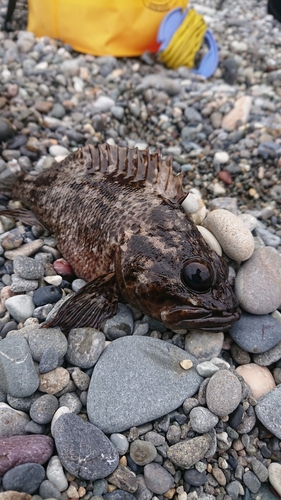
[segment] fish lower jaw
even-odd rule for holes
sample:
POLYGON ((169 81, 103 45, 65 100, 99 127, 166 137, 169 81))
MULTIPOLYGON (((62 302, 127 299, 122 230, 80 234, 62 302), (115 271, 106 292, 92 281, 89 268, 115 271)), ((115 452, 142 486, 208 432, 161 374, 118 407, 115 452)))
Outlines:
POLYGON ((231 329, 231 325, 239 319, 241 315, 240 308, 233 312, 222 311, 221 313, 215 314, 211 311, 207 311, 202 309, 198 310, 176 308, 176 309, 168 311, 162 310, 161 313, 161 319, 165 326, 173 331, 186 331, 195 329, 214 333, 231 329))

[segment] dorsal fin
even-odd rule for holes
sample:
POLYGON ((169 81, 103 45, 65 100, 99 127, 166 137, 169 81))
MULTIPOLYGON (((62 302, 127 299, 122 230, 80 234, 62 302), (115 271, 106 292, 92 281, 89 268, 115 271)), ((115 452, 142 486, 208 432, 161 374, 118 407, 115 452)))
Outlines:
POLYGON ((145 151, 137 148, 130 149, 126 147, 113 146, 106 143, 95 148, 91 144, 82 149, 86 170, 89 175, 97 171, 103 173, 108 179, 137 188, 144 187, 160 196, 171 203, 181 203, 188 194, 182 190, 182 181, 183 173, 177 176, 173 174, 172 163, 172 157, 162 159, 160 151, 149 153, 148 147, 145 151))

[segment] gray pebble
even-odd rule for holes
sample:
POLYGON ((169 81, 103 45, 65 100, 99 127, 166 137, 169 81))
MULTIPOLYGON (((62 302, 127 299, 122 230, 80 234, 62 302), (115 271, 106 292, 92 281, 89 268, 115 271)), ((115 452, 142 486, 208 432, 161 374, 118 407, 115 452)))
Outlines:
POLYGON ((192 468, 187 470, 186 470, 184 474, 184 479, 189 485, 194 486, 201 486, 206 483, 207 479, 207 476, 205 471, 199 472, 196 468, 192 468))
POLYGON ((51 348, 55 349, 59 358, 64 356, 66 354, 68 343, 66 338, 59 328, 47 328, 43 329, 37 328, 33 328, 29 333, 29 337, 28 341, 32 356, 35 361, 40 362, 44 351, 51 347, 51 348))
POLYGON ((227 370, 220 370, 211 377, 207 386, 206 393, 207 406, 212 413, 219 416, 226 416, 233 412, 240 402, 242 393, 241 385, 237 377, 231 372, 227 370))
POLYGON ((251 463, 253 471, 257 477, 258 477, 259 481, 264 482, 268 480, 268 468, 259 460, 255 457, 253 456, 251 459, 251 463))
POLYGON ((126 335, 131 335, 133 331, 134 326, 133 317, 132 313, 129 307, 123 304, 118 304, 118 310, 116 315, 109 319, 105 321, 102 327, 102 330, 108 340, 113 340, 126 335))
POLYGON ((260 397, 255 408, 256 414, 258 418, 265 427, 275 436, 281 439, 281 417, 280 413, 281 397, 281 386, 279 386, 260 397))
POLYGON ((228 495, 229 495, 232 500, 238 500, 240 493, 240 482, 236 480, 229 482, 226 486, 226 490, 228 495))
POLYGON ((30 420, 27 414, 21 411, 15 410, 5 403, 0 403, 0 436, 11 436, 15 435, 26 434, 25 427, 30 420))
POLYGON ((107 491, 108 486, 108 482, 104 479, 99 479, 93 482, 93 495, 95 496, 99 496, 104 495, 107 491))
POLYGON ((44 468, 40 465, 35 463, 27 463, 16 466, 5 473, 2 479, 4 490, 8 490, 23 491, 27 493, 32 494, 36 492, 43 480, 45 476, 45 472, 44 468))
POLYGON ((90 381, 90 377, 78 367, 76 367, 70 371, 72 379, 76 386, 76 387, 82 391, 86 391, 88 388, 90 381))
POLYGON ((118 464, 119 456, 116 449, 105 435, 98 428, 74 414, 70 413, 64 413, 56 422, 53 430, 55 442, 59 457, 63 466, 72 474, 83 479, 88 479, 92 481, 103 478, 107 476, 114 471, 118 464))
POLYGON ((202 331, 195 330, 188 333, 185 338, 185 350, 194 356, 198 359, 203 360, 203 359, 208 360, 219 355, 221 351, 223 343, 224 337, 222 332, 215 333, 210 336, 209 333, 202 331))
POLYGON ((243 480, 248 489, 253 493, 258 493, 259 489, 260 489, 261 483, 257 477, 253 472, 249 471, 248 471, 243 474, 243 480))
POLYGON ((105 342, 105 338, 104 334, 93 328, 87 327, 85 328, 77 328, 71 330, 68 336, 68 347, 66 355, 67 361, 76 366, 83 368, 88 368, 93 367, 99 358, 104 348, 105 342))
POLYGON ((44 268, 42 264, 38 261, 32 258, 23 256, 19 256, 14 259, 14 271, 17 276, 24 279, 31 280, 38 280, 44 276, 44 268))
POLYGON ((281 326, 271 315, 255 315, 247 313, 243 313, 240 319, 234 324, 232 326, 230 330, 230 334, 234 341, 243 349, 251 353, 262 353, 269 350, 281 341, 281 326))
POLYGON ((54 347, 50 346, 43 351, 42 354, 38 368, 40 374, 41 373, 46 373, 58 367, 59 361, 59 356, 57 351, 54 347))
POLYGON ((167 492, 174 484, 174 480, 172 475, 164 468, 160 465, 155 463, 151 463, 144 466, 144 480, 146 485, 148 489, 157 494, 163 494, 167 492))
POLYGON ((120 106, 112 106, 110 110, 113 116, 120 121, 121 121, 124 115, 124 107, 120 106))
POLYGON ((21 334, 16 334, 2 340, 0 344, 0 389, 14 397, 27 397, 34 393, 38 387, 39 381, 32 359, 28 344, 21 334))
POLYGON ((53 308, 54 307, 53 304, 44 304, 46 305, 36 307, 33 312, 33 317, 38 319, 40 321, 45 321, 48 315, 49 315, 53 308))
POLYGON ((123 434, 118 433, 114 433, 110 435, 110 440, 116 448, 119 454, 122 455, 126 454, 129 448, 129 443, 127 439, 123 434))
POLYGON ((26 434, 37 434, 41 435, 46 433, 46 425, 42 424, 38 424, 32 420, 26 424, 26 425, 24 429, 26 434))
POLYGON ((199 406, 192 409, 189 415, 190 417, 190 423, 193 430, 201 434, 205 433, 215 427, 218 422, 219 418, 208 410, 208 409, 204 407, 199 406))
POLYGON ((130 446, 130 456, 135 463, 143 466, 151 462, 156 458, 157 452, 157 451, 154 445, 150 442, 137 439, 137 440, 133 441, 130 446))
POLYGON ((218 370, 219 372, 219 367, 209 361, 205 361, 201 363, 199 363, 196 367, 196 369, 200 376, 204 377, 205 378, 210 377, 216 373, 218 370))
POLYGON ((74 392, 70 392, 63 395, 59 398, 59 403, 61 407, 64 406, 68 407, 72 413, 76 414, 80 413, 82 406, 81 402, 79 398, 74 392))
POLYGON ((44 480, 41 484, 39 490, 40 497, 43 499, 52 499, 61 500, 61 494, 60 490, 58 490, 54 484, 48 480, 44 480))
POLYGON ((197 391, 201 381, 200 377, 194 369, 186 370, 181 369, 179 363, 186 358, 186 352, 175 346, 154 338, 135 336, 128 336, 113 341, 104 351, 94 369, 88 393, 87 411, 90 421, 107 433, 120 432, 135 425, 140 425, 162 416, 179 407, 186 396, 191 396, 197 391), (111 372, 114 365, 114 374, 111 372))
POLYGON ((37 289, 38 287, 38 282, 35 280, 29 280, 21 278, 15 275, 10 276, 12 280, 11 287, 11 291, 16 293, 29 292, 37 289))
POLYGON ((162 435, 154 431, 150 431, 145 434, 145 440, 150 442, 151 443, 156 447, 164 444, 165 442, 165 437, 162 435))
POLYGON ((58 400, 54 395, 50 394, 45 394, 37 399, 32 405, 30 409, 30 416, 36 423, 41 424, 45 424, 50 423, 54 414, 58 408, 58 400))
POLYGON ((86 285, 86 281, 82 279, 75 279, 74 281, 73 279, 72 285, 72 289, 74 292, 78 292, 82 287, 86 285))
POLYGON ((64 491, 68 487, 68 483, 67 479, 63 470, 63 468, 58 456, 57 455, 53 455, 49 460, 46 472, 47 477, 50 482, 60 491, 64 491))
POLYGON ((253 355, 253 361, 257 364, 261 365, 262 366, 268 366, 275 362, 279 360, 281 356, 281 340, 280 342, 279 341, 274 347, 263 353, 253 355))

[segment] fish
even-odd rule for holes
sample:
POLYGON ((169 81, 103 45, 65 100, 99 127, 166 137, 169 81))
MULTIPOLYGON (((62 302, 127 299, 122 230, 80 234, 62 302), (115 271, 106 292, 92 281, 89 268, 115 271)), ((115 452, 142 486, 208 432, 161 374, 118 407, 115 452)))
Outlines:
POLYGON ((119 302, 124 302, 146 315, 162 322, 168 328, 174 331, 187 331, 193 329, 215 332, 227 330, 240 316, 241 312, 228 278, 229 269, 225 260, 214 252, 205 241, 193 221, 183 210, 181 204, 187 195, 182 186, 182 175, 174 176, 171 157, 163 158, 158 150, 154 154, 147 150, 115 146, 105 143, 96 147, 88 145, 71 153, 63 160, 36 176, 23 171, 6 178, 6 187, 12 199, 20 200, 25 208, 1 211, 1 215, 12 216, 29 225, 40 225, 55 235, 59 251, 71 266, 76 276, 85 280, 86 285, 64 302, 53 318, 45 322, 42 326, 51 327, 59 326, 65 331, 75 328, 87 326, 99 328, 105 320, 116 314, 119 302))

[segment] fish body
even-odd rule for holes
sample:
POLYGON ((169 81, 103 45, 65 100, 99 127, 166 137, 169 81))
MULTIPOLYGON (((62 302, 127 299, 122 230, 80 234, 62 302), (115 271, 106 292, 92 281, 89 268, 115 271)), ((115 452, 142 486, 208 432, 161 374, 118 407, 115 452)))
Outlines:
POLYGON ((137 309, 162 322, 170 329, 202 329, 212 331, 226 330, 240 315, 238 304, 228 281, 228 267, 223 259, 210 249, 193 222, 182 210, 180 204, 187 195, 182 189, 182 179, 173 175, 171 161, 161 159, 160 154, 106 145, 95 148, 89 145, 68 156, 65 160, 36 177, 20 171, 12 187, 11 194, 13 198, 21 200, 32 212, 10 213, 27 222, 36 221, 55 234, 58 247, 64 257, 71 265, 75 274, 88 282, 78 293, 65 302, 53 320, 48 321, 48 326, 60 325, 65 329, 81 326, 99 327, 104 320, 116 313, 118 301, 124 300, 137 309))

